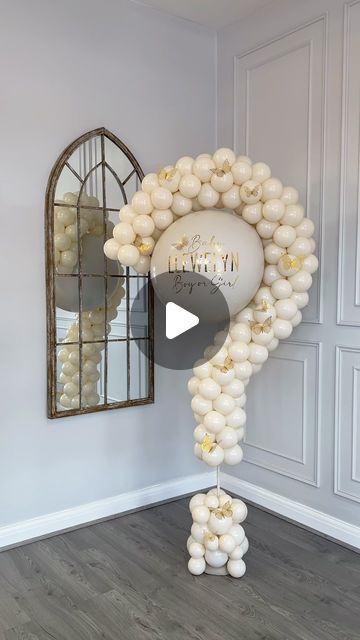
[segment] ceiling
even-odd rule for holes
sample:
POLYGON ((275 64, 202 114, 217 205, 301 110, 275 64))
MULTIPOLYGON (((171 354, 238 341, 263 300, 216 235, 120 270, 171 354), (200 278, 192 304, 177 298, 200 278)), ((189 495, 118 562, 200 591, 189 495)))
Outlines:
POLYGON ((274 0, 140 0, 141 4, 160 10, 178 17, 190 20, 208 27, 218 29, 224 27, 237 20, 241 19, 273 1, 274 0))

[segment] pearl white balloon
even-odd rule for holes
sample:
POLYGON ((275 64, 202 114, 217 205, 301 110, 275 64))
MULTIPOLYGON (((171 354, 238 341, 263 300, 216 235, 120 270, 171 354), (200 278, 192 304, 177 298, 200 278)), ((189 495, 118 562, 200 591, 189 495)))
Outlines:
POLYGON ((196 395, 198 392, 198 388, 199 380, 196 376, 192 376, 188 382, 188 390, 192 395, 196 395))
POLYGON ((290 247, 296 238, 296 232, 294 228, 289 225, 281 225, 274 231, 273 238, 274 242, 279 246, 285 248, 290 247))
POLYGON ((215 169, 215 163, 211 157, 203 156, 198 156, 193 164, 192 169, 193 174, 199 178, 201 182, 205 183, 210 181, 212 174, 212 169, 215 169))
POLYGON ((121 222, 114 226, 113 233, 114 238, 118 244, 123 245, 127 245, 132 243, 135 239, 135 235, 136 235, 132 226, 130 223, 121 222))
POLYGON ((142 190, 147 193, 150 194, 155 188, 159 186, 158 175, 155 173, 149 173, 143 178, 142 183, 142 190))
POLYGON ((191 407, 194 412, 202 416, 212 411, 213 405, 213 403, 200 395, 201 394, 196 394, 192 399, 191 403, 191 407))
POLYGON ((242 522, 246 519, 248 511, 246 504, 243 501, 236 499, 232 501, 232 510, 233 514, 232 517, 234 524, 238 524, 242 522))
POLYGON ((189 505, 190 511, 196 507, 196 506, 200 506, 204 504, 205 503, 206 495, 201 493, 199 494, 195 494, 191 499, 189 505))
POLYGON ((233 525, 231 517, 224 517, 218 518, 215 513, 216 512, 211 512, 210 519, 209 517, 208 527, 211 532, 217 535, 222 535, 229 532, 229 531, 233 525))
POLYGON ((311 254, 311 244, 309 239, 304 237, 297 237, 295 241, 290 245, 288 249, 288 253, 293 255, 302 257, 307 256, 311 254))
POLYGON ((240 524, 235 524, 230 527, 229 532, 231 534, 235 541, 236 545, 240 545, 244 542, 245 536, 245 532, 243 528, 240 524))
POLYGON ((230 328, 230 334, 232 341, 239 342, 248 344, 251 339, 251 331, 248 324, 246 324, 243 322, 237 322, 230 328))
POLYGON ((311 287, 312 281, 312 277, 310 273, 304 270, 300 270, 300 271, 289 278, 289 283, 291 284, 293 291, 301 293, 301 292, 305 292, 311 287))
POLYGON ((229 534, 225 534, 220 536, 219 541, 219 549, 223 552, 229 555, 234 551, 236 545, 235 542, 234 538, 229 534))
POLYGON ((140 257, 140 254, 137 248, 133 245, 129 244, 125 244, 119 248, 118 254, 118 258, 119 262, 125 266, 131 267, 135 265, 138 261, 140 257))
POLYGON ((312 254, 307 256, 303 262, 302 266, 303 270, 307 271, 308 273, 312 274, 317 271, 319 264, 317 257, 312 254))
MULTIPOLYGON (((252 169, 251 165, 247 162, 242 161, 237 159, 235 163, 232 165, 231 169, 235 185, 241 185, 246 182, 250 180, 252 176, 252 169)), ((259 182, 258 180, 255 182, 259 182)))
POLYGON ((269 178, 262 183, 262 198, 264 202, 268 200, 281 198, 283 190, 282 182, 276 178, 269 178))
POLYGON ((214 367, 212 373, 212 377, 220 386, 224 386, 231 383, 231 382, 235 377, 235 372, 233 368, 226 370, 228 371, 223 371, 220 369, 214 367))
POLYGON ((244 555, 246 554, 249 548, 249 542, 247 537, 245 536, 244 540, 243 541, 240 545, 244 555))
POLYGON ((265 268, 263 277, 263 281, 266 285, 271 286, 274 281, 281 278, 281 275, 276 265, 267 265, 265 268))
POLYGON ((316 248, 316 243, 314 238, 310 238, 309 241, 310 241, 311 249, 311 253, 314 253, 316 248))
POLYGON ((215 551, 218 549, 219 545, 219 540, 217 536, 211 533, 208 533, 204 538, 204 545, 206 549, 211 551, 215 551))
POLYGON ((153 207, 152 204, 151 199, 149 194, 143 191, 137 191, 132 198, 131 205, 136 214, 142 214, 147 215, 151 213, 153 207))
POLYGON ((273 338, 272 340, 267 346, 268 351, 271 352, 275 350, 278 346, 279 342, 279 339, 277 338, 273 338))
POLYGON ((148 215, 139 215, 133 220, 132 227, 134 232, 142 237, 151 236, 155 228, 154 220, 148 215))
POLYGON ((208 378, 211 376, 213 367, 211 363, 205 359, 201 359, 197 361, 196 362, 193 368, 193 372, 196 377, 202 380, 203 379, 208 378))
POLYGON ((224 450, 224 463, 230 465, 235 465, 240 463, 243 457, 243 452, 241 448, 238 444, 237 444, 232 447, 224 450))
POLYGON ((262 207, 261 202, 257 202, 253 204, 247 204, 243 207, 242 212, 242 216, 245 221, 250 224, 254 225, 262 220, 262 207))
POLYGON ((283 202, 279 199, 270 199, 265 202, 262 208, 262 213, 264 218, 272 222, 276 222, 280 220, 283 216, 285 212, 285 206, 283 202))
POLYGON ((206 567, 206 563, 204 558, 190 558, 189 562, 188 563, 188 568, 189 572, 193 575, 198 576, 204 573, 206 567))
POLYGON ((258 182, 262 183, 266 180, 270 178, 271 174, 271 170, 269 166, 266 164, 262 162, 258 162, 253 164, 252 169, 252 179, 258 182))
POLYGON ((221 392, 221 388, 219 384, 215 382, 212 378, 205 378, 199 382, 198 387, 198 391, 200 395, 209 400, 214 400, 218 397, 221 392))
POLYGON ((234 398, 240 397, 244 392, 244 385, 243 383, 240 379, 234 378, 234 380, 227 385, 224 385, 221 389, 222 392, 233 397, 234 398))
POLYGON ((238 185, 233 185, 229 190, 222 194, 222 203, 225 208, 236 209, 240 204, 241 200, 240 193, 240 189, 238 185))
POLYGON ((190 545, 189 543, 188 551, 191 557, 194 558, 198 559, 203 557, 205 553, 205 547, 200 543, 193 541, 190 545))
POLYGON ((232 553, 230 555, 229 559, 232 560, 238 560, 242 559, 243 555, 243 551, 240 544, 237 546, 236 546, 232 553))
POLYGON ((201 505, 193 506, 192 511, 192 517, 194 521, 200 524, 205 524, 208 522, 210 515, 210 511, 207 506, 205 504, 201 505))
POLYGON ((210 451, 203 451, 202 456, 202 460, 207 464, 210 466, 218 466, 223 462, 224 458, 224 450, 219 446, 215 446, 215 448, 210 451))
POLYGON ((251 369, 251 364, 247 359, 247 361, 240 363, 235 363, 234 368, 237 379, 238 378, 243 381, 247 379, 251 376, 252 368, 251 369))
POLYGON ((224 449, 232 447, 236 445, 238 441, 237 433, 235 429, 231 427, 227 426, 218 434, 217 433, 216 439, 219 445, 224 449))
POLYGON ((235 164, 236 156, 232 149, 223 147, 216 150, 212 158, 217 168, 222 168, 225 162, 227 162, 231 165, 235 164))
POLYGON ((289 225, 293 227, 297 227, 300 223, 304 216, 304 209, 302 205, 298 204, 291 204, 286 207, 285 214, 281 220, 281 224, 285 225, 289 225))
POLYGON ((201 444, 206 436, 213 442, 215 441, 215 435, 211 433, 207 432, 203 424, 199 424, 195 427, 193 435, 196 441, 197 442, 201 444))
POLYGON ((150 258, 147 256, 140 256, 139 260, 137 262, 133 267, 136 272, 140 274, 146 274, 149 272, 150 266, 150 258))
POLYGON ((156 187, 151 193, 151 202, 154 208, 162 210, 170 208, 173 200, 173 196, 171 192, 167 189, 163 187, 156 187))
POLYGON ((229 355, 234 362, 242 362, 248 359, 249 353, 249 349, 248 344, 244 342, 235 341, 229 346, 228 351, 229 355))
POLYGON ((283 192, 281 198, 285 205, 295 204, 297 203, 299 198, 299 194, 297 190, 293 187, 287 186, 283 188, 283 192))
POLYGON ((246 571, 246 567, 245 562, 241 559, 237 560, 231 559, 227 562, 227 568, 230 575, 235 578, 240 578, 244 575, 246 571))
POLYGON ((242 427, 246 424, 246 416, 245 412, 241 407, 237 406, 235 406, 235 407, 231 413, 226 416, 226 425, 235 429, 238 429, 242 427))
POLYGON ((297 236, 302 237, 310 238, 314 235, 315 227, 313 221, 308 218, 303 218, 303 219, 300 223, 296 228, 296 230, 297 236))
POLYGON ((256 230, 260 237, 264 239, 268 239, 272 238, 274 233, 277 229, 279 227, 279 223, 275 222, 271 222, 263 218, 257 223, 256 228, 256 230))
MULTIPOLYGON (((254 319, 253 316, 253 312, 252 308, 248 307, 247 307, 237 314, 235 318, 236 322, 248 322, 254 319)), ((256 297, 257 293, 255 296, 256 301, 256 297)))
POLYGON ((198 201, 200 205, 206 208, 210 208, 215 206, 218 202, 220 197, 218 191, 211 186, 211 185, 207 183, 203 184, 197 197, 198 201))
POLYGON ((296 304, 298 308, 299 309, 303 309, 308 304, 309 300, 309 294, 306 292, 293 292, 291 296, 291 298, 296 304))
POLYGON ((302 314, 300 310, 298 310, 291 320, 291 323, 294 329, 296 327, 301 323, 302 319, 302 314))
POLYGON ((276 314, 278 318, 286 320, 290 320, 294 316, 297 311, 297 306, 295 302, 291 298, 287 298, 282 300, 278 300, 275 304, 276 314))
POLYGON ((112 260, 117 260, 118 256, 118 252, 120 247, 119 243, 113 238, 110 238, 105 242, 104 247, 104 252, 107 258, 111 259, 112 260))
POLYGON ((189 552, 190 543, 191 545, 194 541, 195 540, 191 537, 193 536, 189 536, 187 540, 187 549, 189 552))
POLYGON ((172 212, 177 216, 181 216, 186 215, 191 212, 192 208, 192 200, 183 196, 182 194, 177 192, 173 194, 173 199, 171 207, 172 212))
POLYGON ((201 525, 198 523, 193 523, 191 529, 191 535, 195 541, 200 543, 203 544, 204 539, 205 535, 209 533, 210 531, 208 526, 206 525, 201 525))
POLYGON ((240 188, 240 194, 242 201, 248 204, 254 204, 260 200, 262 196, 262 186, 259 182, 252 180, 248 180, 242 184, 240 188))
POLYGON ((212 402, 214 410, 220 413, 225 416, 232 412, 235 407, 234 398, 227 394, 222 393, 212 402))
POLYGON ((205 553, 205 559, 207 564, 212 567, 217 568, 221 567, 225 565, 228 559, 228 555, 219 549, 214 551, 211 551, 207 549, 205 553))
POLYGON ((289 298, 293 292, 293 288, 289 280, 283 279, 279 279, 272 284, 271 288, 271 292, 275 299, 282 299, 289 298))
POLYGON ((212 494, 208 494, 205 499, 205 503, 208 508, 211 509, 217 509, 219 506, 219 500, 217 496, 212 494))
POLYGON ((182 196, 189 198, 193 198, 197 197, 200 191, 201 187, 201 182, 199 178, 195 175, 191 174, 188 174, 181 177, 179 184, 179 190, 182 196))
POLYGON ((274 336, 279 339, 287 339, 291 334, 293 329, 292 324, 288 320, 277 318, 274 322, 273 324, 274 336))
POLYGON ((266 246, 264 250, 264 254, 266 262, 270 264, 277 265, 279 261, 282 256, 286 255, 286 251, 285 248, 279 246, 272 242, 266 246))
POLYGON ((249 361, 253 364, 263 364, 268 358, 268 351, 266 347, 262 345, 261 345, 251 342, 249 346, 250 351, 249 356, 249 361))
POLYGON ((180 172, 170 165, 168 165, 160 172, 158 177, 159 185, 167 189, 173 193, 177 191, 179 184, 181 176, 180 172))
POLYGON ((164 230, 168 228, 172 224, 173 220, 173 212, 169 209, 154 209, 151 215, 151 217, 157 229, 164 230))
POLYGON ((220 176, 215 173, 212 174, 211 181, 211 185, 217 192, 222 193, 228 191, 232 187, 233 183, 233 176, 231 172, 225 174, 220 176))
POLYGON ((250 165, 252 165, 252 160, 248 157, 250 156, 240 155, 236 157, 236 162, 245 162, 250 165))

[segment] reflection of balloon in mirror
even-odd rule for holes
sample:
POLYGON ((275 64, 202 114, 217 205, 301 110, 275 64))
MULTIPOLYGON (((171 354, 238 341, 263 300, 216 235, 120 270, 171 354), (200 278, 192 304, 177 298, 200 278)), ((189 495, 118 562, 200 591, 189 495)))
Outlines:
POLYGON ((208 210, 189 214, 178 220, 164 231, 154 248, 151 261, 151 274, 155 291, 164 304, 170 301, 188 307, 190 286, 195 293, 191 307, 192 312, 206 308, 209 321, 226 319, 217 315, 221 307, 216 302, 216 294, 219 289, 226 300, 230 316, 235 315, 251 300, 258 289, 262 279, 264 267, 264 260, 262 243, 256 231, 248 224, 235 215, 225 212, 208 210), (156 278, 161 274, 168 274, 168 277, 156 278), (199 281, 197 274, 203 276, 199 281))
MULTIPOLYGON (((103 237, 97 237, 86 234, 82 239, 82 252, 81 265, 83 274, 87 274, 104 275, 104 266, 103 237)), ((77 312, 79 308, 79 302, 78 279, 73 277, 61 276, 56 277, 56 306, 62 309, 69 311, 77 312)), ((88 278, 84 277, 82 283, 82 302, 83 308, 89 311, 104 306, 105 298, 104 280, 102 277, 88 278)), ((114 261, 108 261, 108 276, 115 276, 120 275, 119 263, 114 261)), ((113 295, 119 283, 118 278, 108 277, 108 298, 113 295)))

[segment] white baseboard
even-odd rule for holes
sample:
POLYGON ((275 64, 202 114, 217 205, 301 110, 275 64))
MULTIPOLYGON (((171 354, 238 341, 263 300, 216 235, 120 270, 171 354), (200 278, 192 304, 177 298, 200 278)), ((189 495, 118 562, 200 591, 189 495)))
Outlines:
POLYGON ((133 491, 67 509, 51 513, 0 527, 0 550, 20 545, 30 541, 79 527, 89 523, 108 518, 134 510, 146 507, 156 503, 176 498, 212 486, 216 484, 215 470, 182 478, 175 479, 133 491))
POLYGON ((286 518, 318 532, 327 537, 338 541, 357 549, 360 549, 360 527, 349 523, 307 506, 248 482, 237 478, 225 473, 221 474, 221 485, 224 489, 286 518))

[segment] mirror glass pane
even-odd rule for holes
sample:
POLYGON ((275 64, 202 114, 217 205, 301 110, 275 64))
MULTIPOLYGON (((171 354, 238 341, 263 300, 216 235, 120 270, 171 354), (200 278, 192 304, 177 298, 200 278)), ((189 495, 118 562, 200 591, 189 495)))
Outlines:
POLYGON ((115 404, 128 403, 151 396, 149 381, 149 363, 146 354, 149 337, 149 282, 147 277, 140 276, 133 270, 125 269, 117 262, 106 258, 103 251, 104 242, 111 236, 115 224, 119 223, 118 210, 128 202, 139 187, 141 176, 124 151, 105 135, 101 134, 87 138, 66 157, 55 185, 49 213, 53 219, 53 281, 55 296, 54 330, 56 347, 54 373, 56 383, 52 393, 55 397, 55 413, 84 411, 115 404), (141 350, 134 338, 144 340, 141 350))

